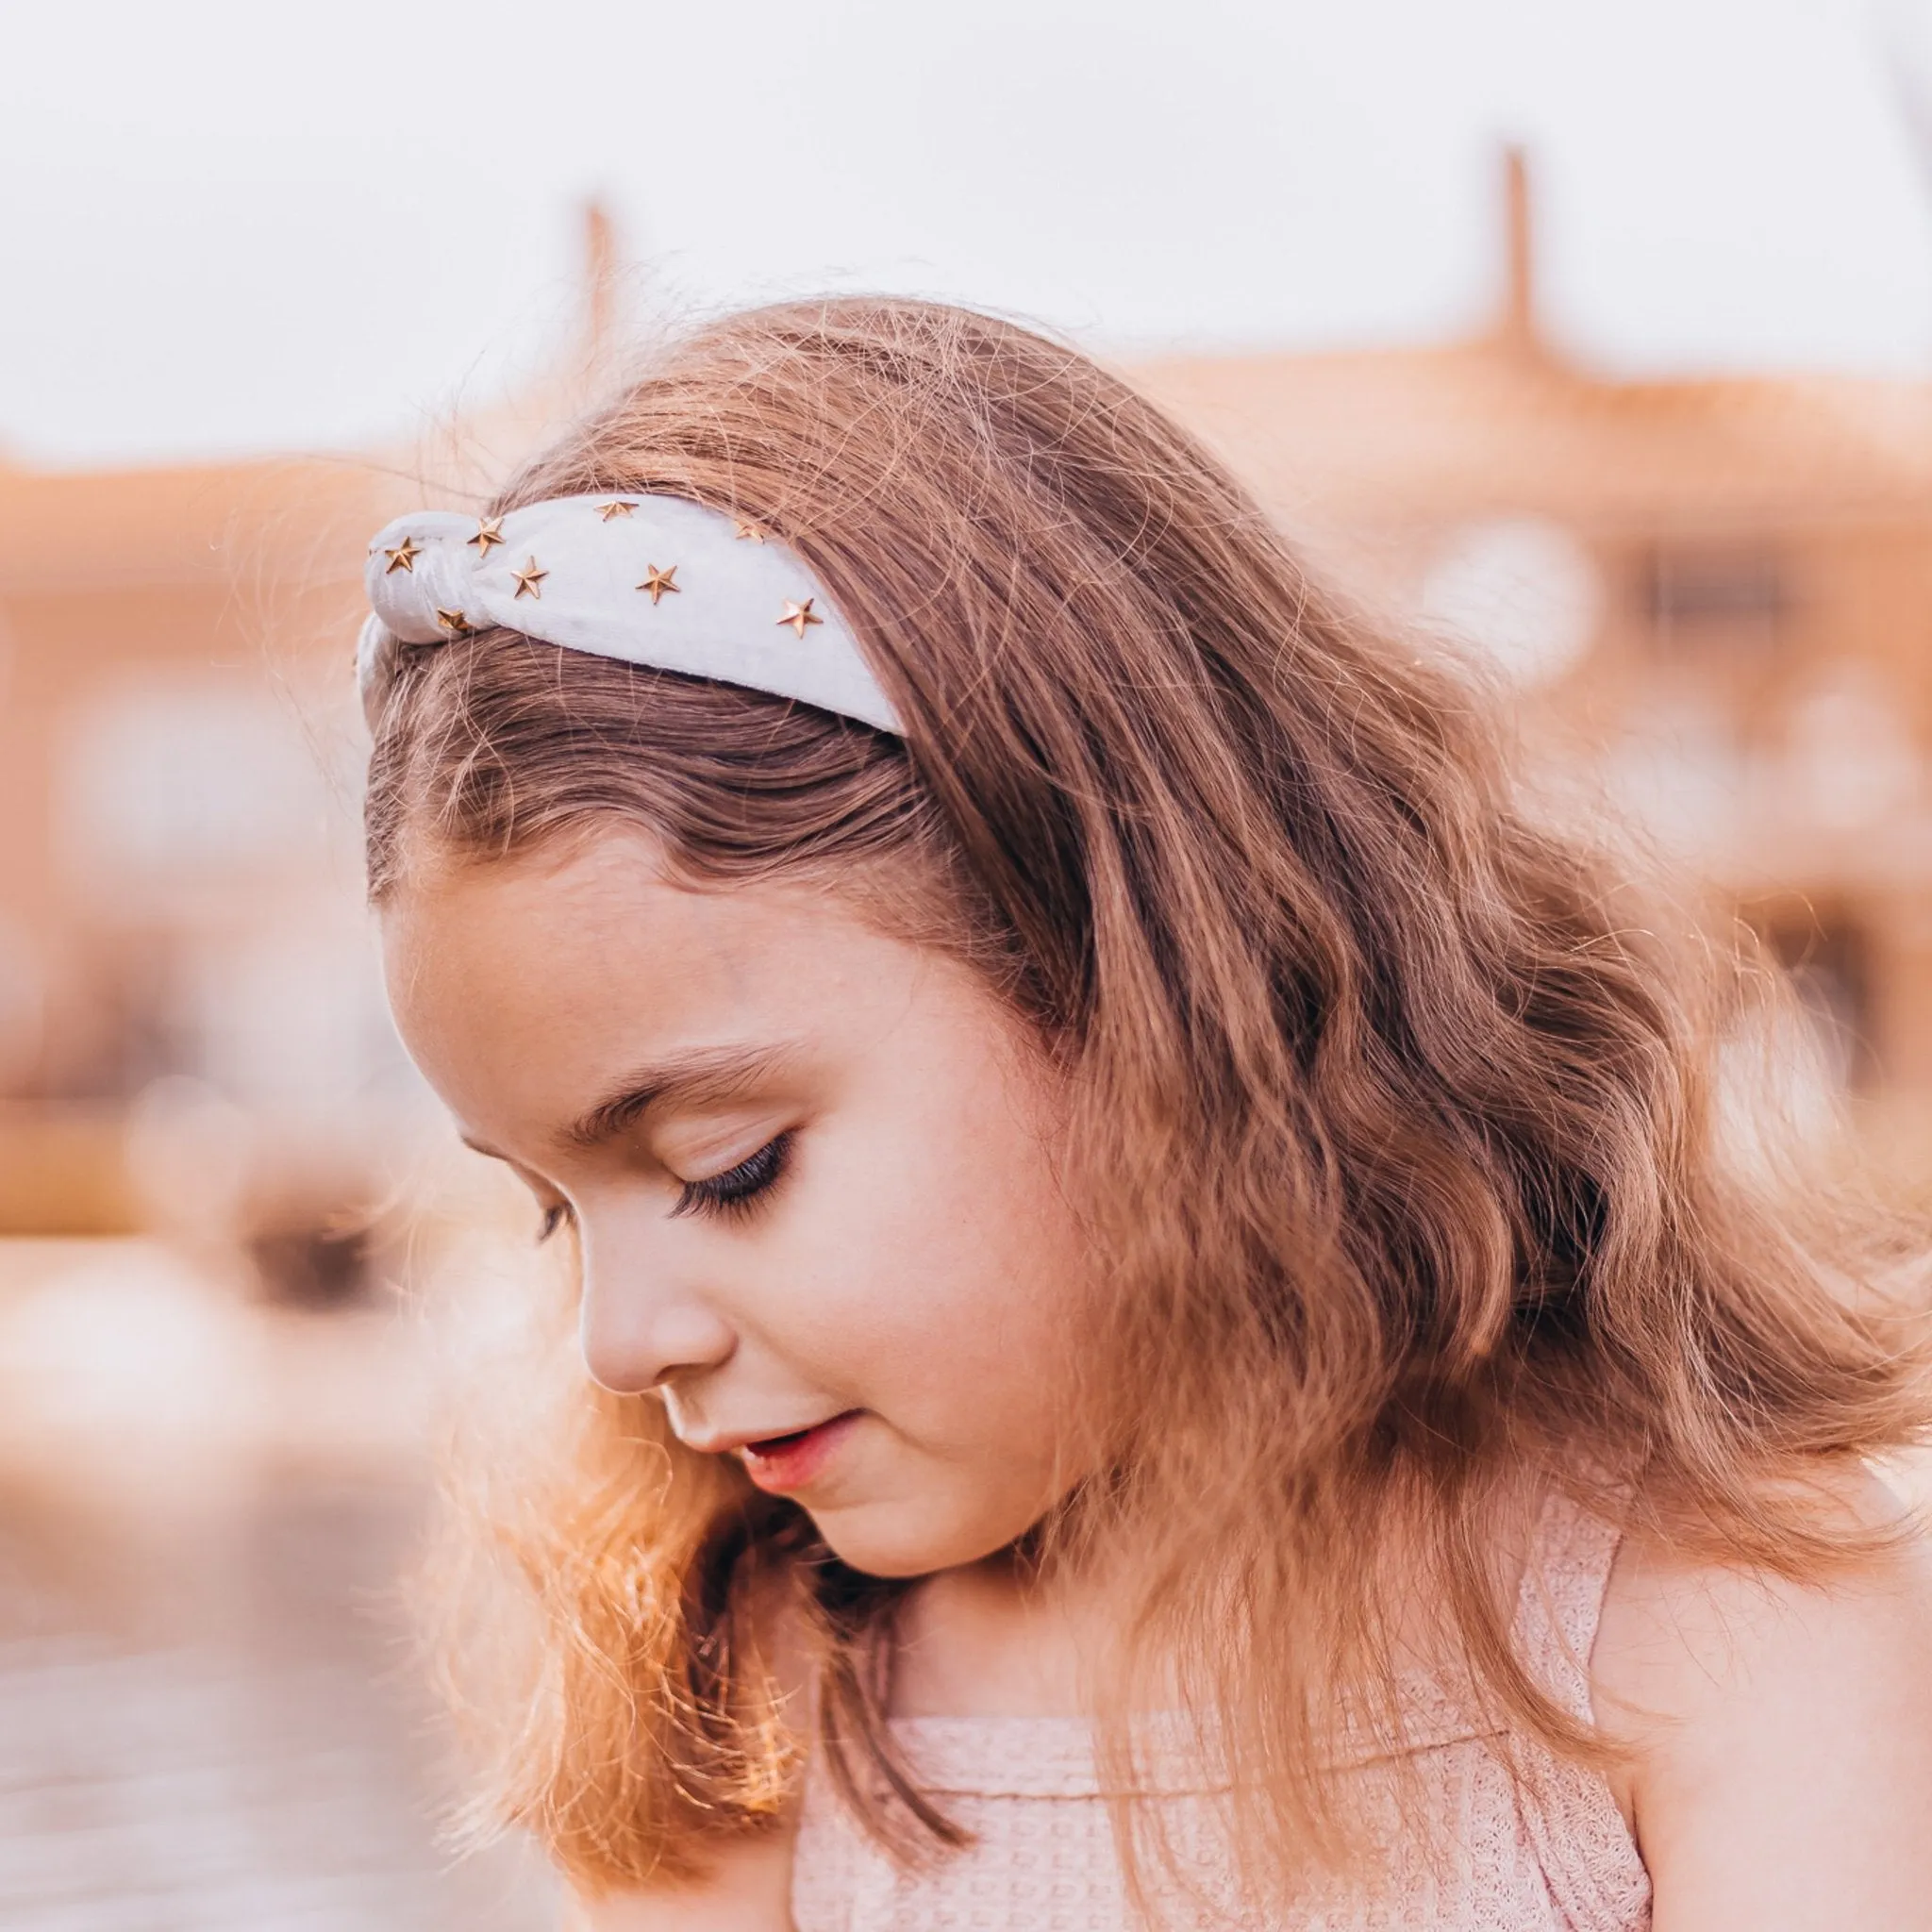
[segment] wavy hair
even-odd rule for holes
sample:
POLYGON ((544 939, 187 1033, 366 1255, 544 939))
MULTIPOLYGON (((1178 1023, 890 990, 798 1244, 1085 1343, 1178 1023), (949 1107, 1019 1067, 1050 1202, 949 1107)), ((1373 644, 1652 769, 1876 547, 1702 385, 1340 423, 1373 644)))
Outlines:
MULTIPOLYGON (((907 723, 903 741, 768 696, 596 659, 501 631, 406 654, 376 733, 367 806, 370 890, 382 902, 424 852, 482 865, 621 822, 645 826, 691 881, 715 888, 808 867, 974 962, 1053 1046, 1068 1086, 1081 1191, 1110 1283, 1085 1392, 1108 1461, 1038 1532, 1041 1563, 1090 1561, 1132 1538, 1121 1659, 1098 1722, 1105 1757, 1133 1784, 1139 1710, 1180 1701, 1224 1757, 1242 1868, 1264 1889, 1367 1857, 1341 1761, 1356 1724, 1400 1727, 1407 1619, 1424 1603, 1474 1694, 1550 1750, 1587 1757, 1603 1747, 1545 1698, 1513 1654, 1501 1549, 1526 1480, 1552 1485, 1720 1559, 1816 1575, 1844 1552, 1805 1498, 1807 1472, 1909 1441, 1925 1422, 1923 1333, 1899 1284, 1915 1280, 1921 1232, 1803 1168, 1762 1107, 1741 1158, 1725 1094, 1790 993, 1743 938, 1700 939, 1635 887, 1628 859, 1523 808, 1496 711, 1443 657, 1364 620, 1322 588, 1233 478, 1159 410, 1078 352, 999 319, 918 301, 847 297, 745 312, 697 329, 514 479, 491 508, 589 491, 668 491, 751 519, 794 547, 828 589, 907 723)), ((896 1585, 849 1573, 818 1547, 807 1518, 669 1437, 658 1404, 592 1391, 557 1325, 550 1397, 459 1469, 455 1539, 473 1606, 456 1653, 467 1710, 493 1724, 479 1815, 528 1824, 587 1886, 693 1872, 718 1835, 759 1828, 793 1787, 798 1761, 746 1607, 765 1578, 794 1577, 824 1634, 825 1743, 854 1802, 891 1842, 956 1836, 895 1765, 883 1718, 896 1585)))

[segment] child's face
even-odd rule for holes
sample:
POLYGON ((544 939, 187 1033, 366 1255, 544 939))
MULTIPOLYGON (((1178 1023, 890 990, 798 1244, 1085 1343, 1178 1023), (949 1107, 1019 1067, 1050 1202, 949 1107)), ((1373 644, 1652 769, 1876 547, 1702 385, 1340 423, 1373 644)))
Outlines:
POLYGON ((1058 1088, 1019 1024, 972 974, 941 954, 882 935, 820 889, 775 883, 698 892, 669 884, 648 840, 615 832, 567 857, 463 868, 403 891, 383 917, 389 991, 406 1043, 473 1143, 510 1164, 550 1217, 574 1219, 582 1249, 582 1349, 595 1379, 617 1391, 659 1390, 677 1435, 698 1450, 741 1456, 761 1486, 797 1496, 842 1559, 873 1574, 917 1575, 994 1553, 1033 1524, 1077 1473, 1060 1465, 1071 1380, 1069 1345, 1092 1264, 1057 1177, 1058 1088))

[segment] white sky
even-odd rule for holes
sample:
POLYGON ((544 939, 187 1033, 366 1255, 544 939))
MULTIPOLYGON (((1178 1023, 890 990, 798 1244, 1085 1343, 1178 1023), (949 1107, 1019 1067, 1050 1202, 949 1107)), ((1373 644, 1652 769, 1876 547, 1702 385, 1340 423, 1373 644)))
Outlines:
POLYGON ((1617 370, 1813 364, 1877 372, 1932 371, 1932 201, 1886 77, 1885 47, 1914 49, 1932 95, 1932 0, 9 0, 0 49, 0 447, 17 459, 70 465, 390 438, 532 363, 569 313, 582 195, 604 194, 648 271, 651 301, 674 312, 814 287, 869 285, 949 294, 1038 316, 1111 347, 1171 341, 1309 345, 1434 336, 1473 320, 1495 275, 1494 143, 1507 133, 1528 141, 1538 161, 1545 301, 1556 333, 1580 354, 1617 370))

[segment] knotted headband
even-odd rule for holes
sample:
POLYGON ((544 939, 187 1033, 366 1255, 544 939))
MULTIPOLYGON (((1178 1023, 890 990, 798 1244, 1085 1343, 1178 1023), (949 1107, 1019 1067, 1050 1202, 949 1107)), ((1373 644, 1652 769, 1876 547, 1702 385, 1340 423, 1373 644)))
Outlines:
POLYGON ((372 726, 393 681, 398 646, 436 644, 498 625, 563 648, 737 685, 801 701, 897 734, 899 718, 841 620, 801 559, 752 523, 678 497, 621 494, 547 499, 491 519, 446 511, 415 512, 396 519, 373 540, 364 574, 373 613, 364 625, 358 648, 358 686, 372 726))

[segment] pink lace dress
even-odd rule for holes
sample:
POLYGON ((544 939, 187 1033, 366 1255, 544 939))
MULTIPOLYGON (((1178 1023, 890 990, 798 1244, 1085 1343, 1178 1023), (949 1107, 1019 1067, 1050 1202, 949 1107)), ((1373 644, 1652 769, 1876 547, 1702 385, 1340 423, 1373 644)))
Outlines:
MULTIPOLYGON (((1407 1735, 1447 1858, 1432 1855, 1427 1833, 1389 1833, 1386 1883, 1370 1902, 1322 1900, 1284 1918, 1242 1907, 1216 1853, 1211 1798, 1183 1775, 1159 1789, 1186 1863, 1186 1887, 1163 1903, 1163 1924, 1194 1932, 1368 1932, 1368 1928, 1453 1928, 1453 1932, 1638 1932, 1650 1924, 1650 1881, 1607 1784, 1518 1737, 1507 1742, 1527 1778, 1510 1776, 1498 1731, 1473 1723, 1447 1698, 1419 1684, 1407 1735)), ((974 1841, 919 1871, 904 1871, 867 1839, 823 1777, 809 1780, 794 1866, 793 1912, 797 1932, 1128 1932, 1133 1925, 1085 1722, 1063 1718, 917 1719, 894 1722, 909 1767, 974 1841)), ((1587 1669, 1616 1541, 1614 1531, 1558 1498, 1543 1508, 1519 1601, 1515 1630, 1522 1652, 1563 1707, 1581 1718, 1591 1716, 1587 1669)))

